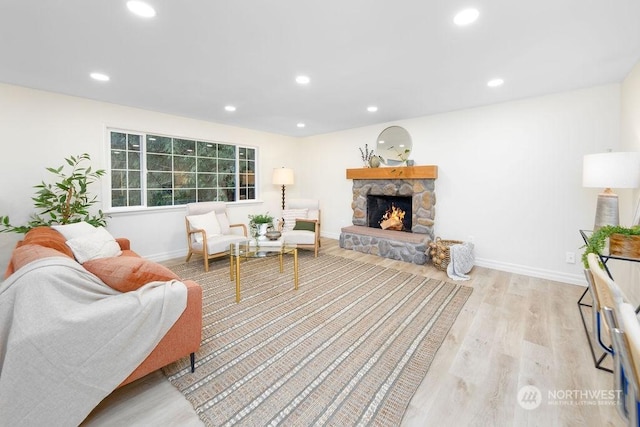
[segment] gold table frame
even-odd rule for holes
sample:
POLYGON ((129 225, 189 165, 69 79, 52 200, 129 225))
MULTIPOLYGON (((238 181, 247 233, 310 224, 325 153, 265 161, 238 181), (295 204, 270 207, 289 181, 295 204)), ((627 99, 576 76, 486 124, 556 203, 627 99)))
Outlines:
POLYGON ((294 290, 298 289, 299 280, 298 271, 298 257, 297 246, 294 244, 287 244, 282 242, 278 245, 275 241, 263 242, 263 245, 255 245, 255 241, 248 240, 240 243, 231 243, 229 248, 230 268, 230 281, 235 280, 236 302, 239 303, 241 299, 240 265, 243 258, 246 260, 253 258, 263 258, 277 255, 279 257, 280 273, 284 272, 283 257, 286 254, 292 254, 294 262, 293 264, 294 274, 294 290))

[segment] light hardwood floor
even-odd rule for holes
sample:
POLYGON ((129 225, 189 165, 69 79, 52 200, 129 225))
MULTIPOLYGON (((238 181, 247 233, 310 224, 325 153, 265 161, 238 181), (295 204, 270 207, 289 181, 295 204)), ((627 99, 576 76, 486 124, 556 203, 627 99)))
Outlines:
MULTIPOLYGON (((610 400, 596 398, 612 388, 613 375, 594 368, 576 303, 585 288, 571 285, 478 267, 473 267, 471 280, 463 283, 474 290, 432 363, 427 375, 414 396, 405 415, 402 426, 520 426, 529 425, 552 426, 620 426, 625 425, 610 400), (543 395, 542 405, 532 410, 523 409, 518 402, 518 391, 524 385, 535 385, 543 395), (556 399, 548 402, 549 393, 555 393, 556 399)), ((158 371, 111 393, 82 424, 88 426, 202 426, 191 405, 158 371)), ((426 276, 447 279, 446 274, 430 266, 421 266, 340 249, 336 240, 322 239, 321 253, 346 257, 426 276)), ((226 272, 227 264, 223 261, 213 261, 221 264, 226 272)))

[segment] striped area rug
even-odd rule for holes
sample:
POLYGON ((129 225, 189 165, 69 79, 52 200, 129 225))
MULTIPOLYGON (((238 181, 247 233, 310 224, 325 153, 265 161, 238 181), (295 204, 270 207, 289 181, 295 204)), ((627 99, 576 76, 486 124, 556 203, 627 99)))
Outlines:
POLYGON ((195 280, 203 286, 203 339, 201 348, 196 355, 196 372, 190 374, 188 357, 163 369, 170 382, 184 394, 207 426, 237 425, 256 426, 276 425, 299 426, 324 425, 342 426, 363 425, 398 426, 411 398, 424 377, 437 351, 472 290, 468 287, 414 275, 354 260, 328 255, 316 258, 301 250, 299 266, 300 284, 298 292, 293 290, 292 257, 285 257, 285 271, 279 274, 278 258, 253 259, 242 263, 242 302, 235 303, 234 282, 230 281, 228 264, 224 261, 216 261, 208 274, 198 261, 169 267, 181 277, 195 280))

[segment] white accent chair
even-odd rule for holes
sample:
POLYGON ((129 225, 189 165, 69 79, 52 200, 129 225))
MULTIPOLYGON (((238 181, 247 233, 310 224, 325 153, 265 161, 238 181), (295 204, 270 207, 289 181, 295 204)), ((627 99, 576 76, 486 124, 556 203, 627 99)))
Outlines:
POLYGON ((245 224, 230 224, 227 214, 225 202, 199 202, 186 204, 188 214, 185 218, 188 246, 188 254, 185 262, 188 262, 193 254, 203 255, 205 271, 209 272, 209 259, 220 257, 227 255, 231 244, 247 240, 247 228, 245 224), (233 228, 238 228, 244 234, 234 233, 233 228))
POLYGON ((321 212, 318 199, 290 199, 288 205, 288 209, 283 210, 279 225, 279 229, 282 234, 281 240, 286 244, 296 244, 298 248, 305 249, 309 249, 314 251, 314 256, 317 257, 320 246, 320 238, 321 212))

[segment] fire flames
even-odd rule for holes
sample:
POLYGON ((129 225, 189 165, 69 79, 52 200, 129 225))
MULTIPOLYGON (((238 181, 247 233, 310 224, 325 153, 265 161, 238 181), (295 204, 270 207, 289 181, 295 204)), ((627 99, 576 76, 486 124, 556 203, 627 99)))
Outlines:
POLYGON ((396 206, 392 204, 390 209, 388 209, 382 217, 380 223, 381 228, 386 230, 386 229, 402 231, 403 227, 403 222, 405 215, 405 211, 396 207, 396 206))

